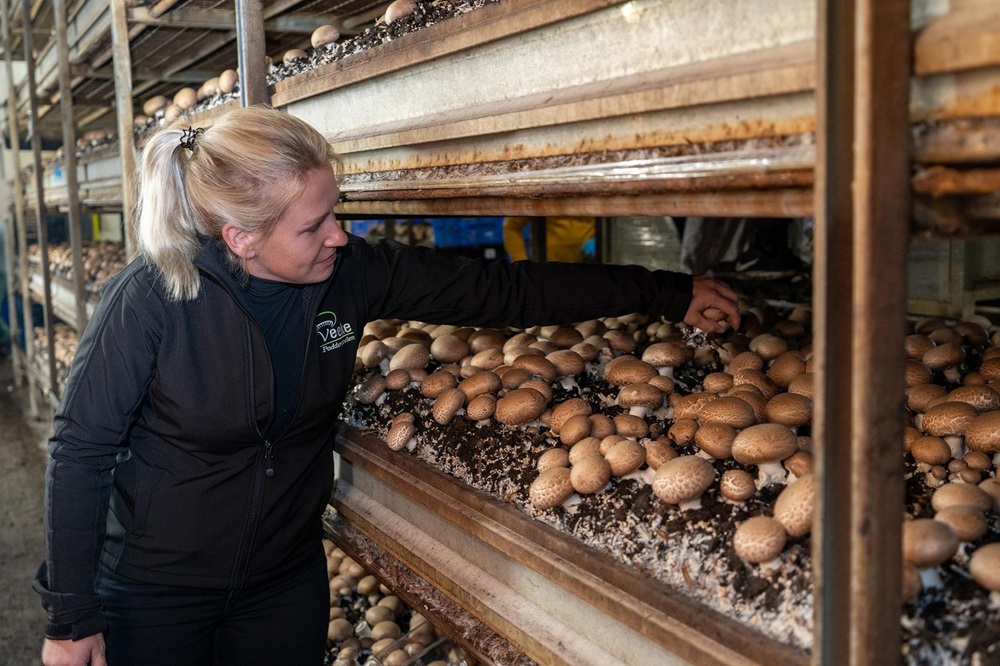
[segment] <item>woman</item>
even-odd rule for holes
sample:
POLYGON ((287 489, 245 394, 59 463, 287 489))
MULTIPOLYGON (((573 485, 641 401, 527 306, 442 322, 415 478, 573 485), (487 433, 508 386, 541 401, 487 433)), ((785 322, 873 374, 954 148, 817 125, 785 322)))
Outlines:
POLYGON ((735 328, 739 323, 733 292, 711 280, 633 267, 487 263, 386 242, 371 246, 339 228, 332 211, 339 197, 330 145, 304 122, 271 109, 256 107, 231 111, 207 131, 167 129, 151 137, 144 150, 138 220, 140 257, 110 281, 81 341, 55 421, 46 489, 47 556, 35 583, 49 615, 42 660, 49 666, 79 665, 323 663, 329 603, 320 519, 332 485, 332 443, 337 414, 350 382, 358 343, 366 321, 386 317, 497 327, 569 322, 636 310, 681 319, 710 331, 720 325, 701 314, 708 306, 721 309, 735 328))

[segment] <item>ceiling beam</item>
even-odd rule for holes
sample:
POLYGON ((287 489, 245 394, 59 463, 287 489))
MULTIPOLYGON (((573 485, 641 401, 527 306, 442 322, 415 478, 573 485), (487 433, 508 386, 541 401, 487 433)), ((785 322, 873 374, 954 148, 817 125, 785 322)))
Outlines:
MULTIPOLYGON (((136 7, 128 9, 128 19, 131 24, 159 27, 168 27, 231 31, 236 27, 236 11, 216 9, 199 9, 195 10, 177 9, 156 17, 147 7, 136 7)), ((310 34, 317 28, 323 25, 332 24, 339 28, 339 22, 330 17, 312 14, 294 14, 265 19, 264 25, 265 32, 284 32, 310 34)))

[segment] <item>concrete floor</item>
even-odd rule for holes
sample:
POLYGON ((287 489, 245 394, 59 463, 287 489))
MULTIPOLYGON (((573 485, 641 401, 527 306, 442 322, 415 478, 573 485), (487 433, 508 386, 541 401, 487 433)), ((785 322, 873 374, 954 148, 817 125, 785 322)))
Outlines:
POLYGON ((31 582, 44 554, 43 515, 43 481, 47 455, 44 448, 51 426, 51 415, 47 413, 37 420, 28 417, 27 388, 15 389, 12 379, 12 365, 9 357, 0 359, 0 569, 2 576, 0 587, 0 666, 23 666, 41 663, 40 654, 45 617, 38 597, 31 588, 31 582))

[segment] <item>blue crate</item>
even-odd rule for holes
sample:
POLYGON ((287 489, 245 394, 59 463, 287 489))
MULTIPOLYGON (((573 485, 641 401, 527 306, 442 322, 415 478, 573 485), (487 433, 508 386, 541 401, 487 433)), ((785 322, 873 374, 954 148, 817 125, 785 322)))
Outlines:
POLYGON ((435 246, 441 247, 503 246, 503 217, 476 217, 474 218, 435 218, 430 220, 434 231, 435 246))

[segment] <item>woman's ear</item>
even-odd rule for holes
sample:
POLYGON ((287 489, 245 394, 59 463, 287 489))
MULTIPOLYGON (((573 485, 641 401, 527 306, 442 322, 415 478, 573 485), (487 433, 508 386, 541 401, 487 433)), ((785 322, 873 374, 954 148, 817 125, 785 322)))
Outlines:
POLYGON ((254 248, 253 235, 248 231, 241 229, 230 223, 226 223, 222 229, 222 237, 231 251, 237 256, 245 260, 253 259, 256 255, 256 252, 254 248))

